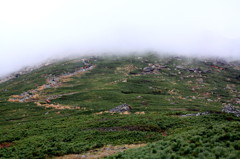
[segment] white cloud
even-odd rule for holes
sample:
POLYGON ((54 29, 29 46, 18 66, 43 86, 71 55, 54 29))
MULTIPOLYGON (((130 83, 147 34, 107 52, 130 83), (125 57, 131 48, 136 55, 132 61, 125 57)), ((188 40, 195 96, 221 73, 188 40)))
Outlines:
POLYGON ((101 52, 110 51, 114 52, 127 51, 160 50, 188 54, 214 55, 218 56, 239 58, 240 54, 240 22, 238 19, 240 15, 240 1, 236 0, 164 0, 86 0, 34 0, 36 1, 28 0, 0 0, 0 74, 4 74, 15 70, 24 65, 32 64, 46 59, 53 56, 62 56, 74 52, 78 52, 81 54, 88 52, 101 52))

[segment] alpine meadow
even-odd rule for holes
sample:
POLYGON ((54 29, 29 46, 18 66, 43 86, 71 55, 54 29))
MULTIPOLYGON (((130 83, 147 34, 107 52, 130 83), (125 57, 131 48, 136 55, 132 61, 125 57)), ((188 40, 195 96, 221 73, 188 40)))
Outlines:
POLYGON ((165 56, 149 52, 143 55, 113 56, 88 56, 62 60, 44 64, 39 67, 28 70, 21 70, 2 80, 0 87, 0 158, 55 158, 59 159, 78 158, 159 158, 163 159, 188 158, 216 158, 233 159, 240 158, 240 112, 239 108, 240 104, 240 61, 227 61, 217 58, 193 58, 181 56, 165 56))

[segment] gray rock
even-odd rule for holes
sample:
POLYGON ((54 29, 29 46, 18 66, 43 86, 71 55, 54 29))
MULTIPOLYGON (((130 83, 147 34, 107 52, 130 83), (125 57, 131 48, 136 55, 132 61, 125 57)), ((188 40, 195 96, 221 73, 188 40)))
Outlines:
POLYGON ((208 112, 199 112, 197 113, 190 114, 180 115, 184 117, 187 116, 198 116, 211 114, 208 112))
POLYGON ((189 72, 202 73, 202 70, 199 68, 191 68, 187 70, 191 71, 189 72))
POLYGON ((185 69, 183 66, 179 65, 175 67, 178 69, 185 69))
POLYGON ((124 104, 120 105, 108 111, 111 113, 120 113, 128 111, 129 112, 132 108, 127 104, 124 104))
POLYGON ((226 113, 233 114, 238 117, 240 117, 240 110, 235 108, 235 107, 230 104, 227 105, 226 104, 222 110, 223 113, 226 113))
POLYGON ((29 96, 30 94, 28 92, 24 92, 19 95, 22 97, 29 96))
POLYGON ((46 88, 51 88, 51 85, 47 85, 46 83, 45 88, 48 89, 46 88))
POLYGON ((200 84, 203 84, 204 83, 203 78, 199 78, 195 80, 197 81, 196 82, 200 84))
POLYGON ((158 68, 163 69, 161 68, 165 69, 163 68, 168 68, 168 67, 163 65, 162 67, 162 65, 158 68))
POLYGON ((207 74, 205 73, 210 73, 212 71, 210 70, 202 70, 202 73, 207 74))
POLYGON ((146 67, 142 69, 144 70, 142 71, 147 72, 151 72, 155 69, 151 67, 146 67))

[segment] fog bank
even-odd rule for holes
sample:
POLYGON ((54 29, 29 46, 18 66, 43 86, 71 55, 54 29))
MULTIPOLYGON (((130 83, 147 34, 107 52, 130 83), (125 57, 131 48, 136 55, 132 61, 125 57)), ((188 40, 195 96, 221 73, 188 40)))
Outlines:
POLYGON ((73 54, 83 55, 87 54, 109 52, 107 53, 119 54, 131 52, 142 52, 146 50, 151 50, 159 52, 169 52, 182 55, 195 56, 213 56, 236 59, 240 59, 240 23, 239 19, 240 15, 240 1, 236 0, 167 0, 103 0, 73 0, 69 1, 65 0, 38 0, 34 1, 30 0, 8 0, 6 1, 0 1, 0 76, 4 75, 13 71, 17 70, 26 65, 30 65, 41 62, 50 58, 59 58, 73 54))

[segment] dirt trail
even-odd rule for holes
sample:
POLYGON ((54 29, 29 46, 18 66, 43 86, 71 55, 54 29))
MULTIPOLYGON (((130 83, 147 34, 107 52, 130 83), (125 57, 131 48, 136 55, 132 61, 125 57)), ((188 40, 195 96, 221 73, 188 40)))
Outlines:
POLYGON ((56 159, 98 159, 113 155, 114 154, 121 152, 122 152, 128 149, 132 149, 142 147, 146 145, 147 144, 131 144, 129 145, 123 145, 115 146, 109 145, 105 146, 102 148, 91 150, 85 153, 81 154, 72 154, 59 157, 54 158, 56 159))
MULTIPOLYGON (((7 100, 10 102, 21 102, 19 103, 28 102, 33 102, 38 106, 42 106, 48 108, 52 108, 61 110, 62 109, 84 109, 86 108, 74 107, 66 105, 55 104, 51 103, 51 100, 56 99, 67 94, 56 95, 52 95, 48 96, 44 95, 43 91, 46 89, 51 88, 58 88, 63 86, 64 82, 67 82, 72 80, 71 78, 74 76, 79 76, 88 72, 96 67, 95 65, 88 64, 85 66, 80 68, 76 71, 72 73, 66 73, 59 76, 55 76, 47 79, 46 82, 47 83, 40 86, 39 86, 35 89, 29 90, 20 94, 21 95, 13 95, 7 100)), ((70 94, 75 94, 73 93, 67 93, 70 94)))

